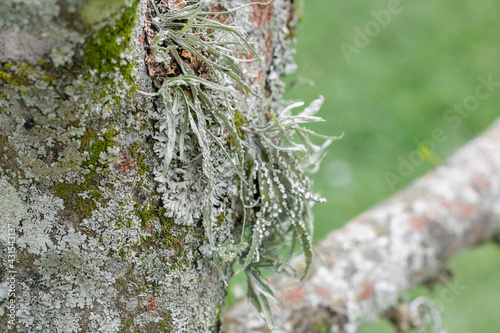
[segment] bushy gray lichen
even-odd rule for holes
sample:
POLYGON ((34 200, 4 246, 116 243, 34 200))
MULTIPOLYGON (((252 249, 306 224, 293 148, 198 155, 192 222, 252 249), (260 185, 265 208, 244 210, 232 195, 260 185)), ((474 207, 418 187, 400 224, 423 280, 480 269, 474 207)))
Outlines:
POLYGON ((155 171, 167 216, 172 217, 177 224, 190 225, 201 219, 204 226, 211 252, 216 263, 236 260, 243 265, 238 271, 245 271, 249 284, 249 296, 266 318, 269 325, 273 325, 268 303, 274 300, 271 292, 264 284, 260 271, 264 269, 279 271, 285 268, 294 251, 296 244, 299 240, 306 255, 306 272, 312 256, 311 242, 312 218, 310 210, 312 202, 323 200, 310 192, 310 182, 303 172, 316 170, 325 148, 334 138, 324 137, 299 126, 305 123, 323 121, 314 115, 322 105, 322 99, 315 101, 299 115, 293 116, 290 110, 303 104, 298 103, 279 111, 278 116, 268 107, 257 104, 252 108, 245 100, 246 93, 262 97, 263 91, 253 92, 248 84, 246 71, 239 64, 243 54, 255 55, 255 51, 245 39, 244 34, 239 28, 222 23, 212 18, 219 14, 210 10, 216 1, 201 1, 191 5, 182 6, 163 13, 157 8, 152 24, 158 30, 151 47, 154 57, 166 68, 178 68, 179 74, 159 79, 160 111, 157 115, 155 152, 163 161, 163 167, 155 171), (214 231, 217 222, 224 225, 236 225, 236 236, 222 235, 214 231), (237 126, 239 108, 252 115, 244 125, 237 126), (328 140, 321 146, 315 146, 309 138, 310 134, 328 140), (193 64, 193 58, 205 65, 208 71, 203 72, 193 64), (283 257, 283 250, 288 247, 289 254, 283 257), (240 85, 240 91, 234 90, 233 85, 240 85), (295 135, 301 140, 296 143, 295 135))

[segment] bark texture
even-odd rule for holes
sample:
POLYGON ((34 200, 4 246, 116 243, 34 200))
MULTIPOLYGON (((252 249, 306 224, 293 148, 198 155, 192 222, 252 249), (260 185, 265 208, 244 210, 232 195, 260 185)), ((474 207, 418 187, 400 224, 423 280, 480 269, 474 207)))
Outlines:
MULTIPOLYGON (((500 121, 497 121, 488 131, 461 149, 447 162, 390 199, 355 218, 341 229, 332 232, 315 247, 316 255, 309 274, 301 284, 284 276, 273 276, 270 280, 271 286, 282 303, 274 309, 275 320, 280 332, 312 332, 321 328, 334 332, 354 332, 362 325, 375 321, 387 311, 398 307, 400 293, 416 284, 435 279, 445 270, 447 260, 462 250, 496 238, 500 233, 500 121)), ((223 316, 223 332, 267 332, 264 322, 249 304, 240 302, 223 316)))
MULTIPOLYGON (((164 121, 157 98, 144 96, 140 91, 152 93, 158 88, 157 81, 163 69, 151 56, 149 47, 155 32, 150 23, 156 14, 151 1, 50 0, 46 1, 25 0, 0 2, 0 196, 0 331, 25 332, 208 332, 218 331, 218 320, 225 294, 225 286, 219 276, 231 277, 231 263, 221 263, 218 271, 206 248, 205 230, 199 220, 188 226, 178 224, 164 206, 154 178, 155 172, 163 167, 155 148, 158 122, 164 121)), ((240 112, 249 119, 267 101, 278 111, 282 87, 280 78, 293 69, 290 31, 293 20, 293 1, 277 0, 266 6, 257 4, 218 17, 249 32, 249 39, 263 59, 264 66, 253 62, 243 65, 250 75, 247 84, 264 99, 250 98, 240 112)), ((231 240, 235 219, 229 214, 216 229, 220 241, 231 240)), ((221 11, 256 1, 221 1, 212 9, 221 11)), ((183 1, 155 1, 162 11, 183 1)), ((224 206, 229 210, 232 194, 227 192, 224 206)), ((176 170, 181 180, 186 171, 180 167, 176 170)), ((228 178, 234 172, 226 166, 228 178)))

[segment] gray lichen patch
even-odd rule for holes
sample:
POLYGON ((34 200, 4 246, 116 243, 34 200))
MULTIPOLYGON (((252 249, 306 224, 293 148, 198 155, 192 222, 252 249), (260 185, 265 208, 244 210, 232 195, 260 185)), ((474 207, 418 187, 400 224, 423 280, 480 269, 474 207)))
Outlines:
POLYGON ((3 28, 7 26, 13 27, 16 32, 23 28, 27 27, 36 26, 36 25, 45 27, 58 18, 60 11, 60 6, 58 5, 56 0, 47 0, 42 3, 35 0, 20 0, 22 1, 11 2, 9 1, 1 2, 0 7, 0 28, 3 28))
POLYGON ((52 45, 45 40, 39 38, 27 32, 17 32, 13 30, 4 30, 0 36, 0 59, 3 61, 25 61, 34 64, 39 63, 43 58, 43 57, 51 52, 52 45))
MULTIPOLYGON (((130 68, 123 72, 124 65, 118 62, 111 72, 96 73, 94 69, 84 65, 81 69, 82 73, 76 73, 72 59, 84 57, 80 49, 85 36, 79 35, 75 43, 52 47, 48 60, 44 59, 33 65, 26 62, 1 62, 0 81, 2 85, 2 93, 0 97, 0 106, 2 110, 0 126, 8 133, 9 145, 18 153, 16 159, 26 178, 50 186, 58 182, 78 182, 83 180, 78 173, 89 156, 89 152, 82 148, 82 140, 86 140, 86 132, 90 127, 96 130, 107 129, 110 117, 122 119, 132 111, 137 114, 135 107, 130 103, 134 97, 134 87, 127 83, 124 74, 129 81, 133 74, 130 68), (91 70, 91 75, 84 73, 91 70), (61 65, 66 65, 62 70, 61 65)), ((125 51, 120 48, 115 56, 124 61, 132 56, 126 47, 125 51)), ((137 124, 145 123, 144 117, 134 117, 133 121, 137 124)), ((107 155, 102 157, 104 162, 112 162, 107 155)), ((116 49, 120 44, 113 40, 116 49)), ((130 117, 126 127, 132 124, 130 117)), ((126 22, 133 26, 134 22, 126 22)), ((110 46, 102 44, 102 48, 110 46)), ((126 38, 123 43, 129 43, 126 38)))
POLYGON ((27 210, 26 206, 18 193, 16 188, 11 185, 6 179, 0 177, 0 212, 2 212, 2 217, 0 220, 0 227, 5 231, 0 234, 0 242, 3 248, 8 242, 7 238, 9 234, 6 232, 10 226, 13 228, 18 228, 21 220, 25 217, 27 210))
MULTIPOLYGON (((21 186, 14 194, 12 185, 1 186, 5 193, 4 199, 9 200, 11 220, 7 219, 7 223, 12 223, 15 231, 12 236, 16 238, 14 243, 18 251, 18 257, 15 261, 14 268, 10 267, 8 271, 15 271, 18 280, 16 292, 17 322, 31 332, 44 332, 64 324, 59 321, 63 318, 73 321, 78 314, 72 315, 70 309, 90 307, 97 299, 101 299, 114 280, 104 267, 106 256, 95 239, 91 239, 61 222, 62 216, 58 214, 63 208, 62 200, 48 193, 41 192, 36 186, 21 186), (11 219, 18 219, 20 223, 16 223, 11 219)), ((2 261, 2 281, 8 277, 6 267, 2 261)), ((9 209, 5 208, 2 203, 2 211, 9 214, 9 209)), ((1 305, 2 309, 6 307, 5 299, 1 305)), ((2 240, 2 249, 6 245, 2 240)))
MULTIPOLYGON (((87 23, 92 25, 106 20, 114 16, 118 16, 119 18, 120 11, 124 6, 127 7, 132 3, 132 1, 122 0, 110 2, 105 2, 98 0, 88 0, 85 4, 80 10, 80 14, 83 20, 87 23)), ((106 22, 109 24, 114 22, 106 22)))
MULTIPOLYGON (((200 313, 199 320, 211 320, 210 314, 205 314, 207 308, 211 308, 213 301, 221 291, 222 286, 211 262, 202 260, 198 249, 205 238, 193 229, 186 229, 175 224, 168 218, 163 215, 164 210, 156 208, 151 197, 141 205, 134 204, 136 196, 142 196, 136 191, 127 191, 128 185, 122 183, 112 191, 107 191, 105 199, 106 205, 92 213, 92 217, 83 221, 83 226, 97 236, 99 244, 109 255, 109 270, 118 277, 117 286, 120 296, 118 304, 126 313, 133 312, 135 316, 127 323, 127 331, 142 331, 160 325, 175 327, 175 331, 191 331, 193 326, 190 318, 192 313, 200 313)), ((141 189, 154 188, 154 184, 147 182, 142 184, 141 189)), ((157 196, 154 192, 149 195, 157 196)))
POLYGON ((0 27, 4 33, 0 37, 0 62, 15 62, 24 61, 32 65, 38 65, 43 59, 52 58, 54 66, 71 65, 75 51, 84 40, 84 36, 74 30, 74 21, 69 18, 70 14, 55 0, 41 2, 29 0, 22 1, 4 1, 0 3, 0 27))
MULTIPOLYGON (((148 129, 147 101, 134 100, 133 86, 125 81, 121 63, 116 64, 117 70, 87 75, 89 67, 77 67, 79 59, 83 58, 82 47, 85 36, 74 30, 57 14, 77 9, 81 4, 72 3, 61 9, 54 1, 54 6, 46 6, 48 21, 33 30, 30 25, 44 19, 37 17, 22 22, 17 13, 9 18, 2 15, 12 12, 13 6, 0 14, 0 22, 17 26, 21 42, 15 52, 0 54, 0 126, 2 133, 0 140, 1 211, 10 217, 1 221, 15 227, 17 258, 15 264, 18 282, 16 286, 16 331, 44 332, 51 331, 79 332, 88 331, 116 332, 122 328, 123 311, 114 305, 118 296, 114 286, 117 277, 123 277, 107 263, 114 258, 114 243, 100 237, 82 222, 94 212, 108 208, 116 209, 114 216, 128 205, 114 206, 108 195, 116 182, 125 182, 120 190, 132 194, 140 178, 135 164, 126 157, 128 147, 138 141, 144 142, 148 129), (46 33, 48 38, 39 38, 45 48, 36 48, 36 42, 28 48, 22 45, 46 33), (102 74, 110 80, 102 82, 102 74)), ((3 288, 8 277, 3 259, 0 268, 0 284, 2 288, 0 331, 7 328, 6 306, 10 299, 3 296, 3 288)), ((126 242, 123 237, 132 236, 132 232, 119 227, 116 239, 126 242)), ((23 14, 27 18, 33 9, 35 17, 43 9, 32 3, 32 8, 23 14)), ((126 48, 119 50, 117 56, 126 59, 132 57, 126 48)), ((1 247, 2 259, 6 254, 6 243, 2 238, 1 247)), ((118 257, 119 262, 128 267, 128 263, 118 257)), ((148 161, 141 159, 143 169, 148 161)), ((135 73, 128 71, 129 80, 135 73)), ((136 197, 130 199, 133 208, 136 197)), ((19 8, 29 4, 22 1, 19 8)), ((128 24, 133 28, 135 20, 128 24)), ((12 5, 1 3, 3 7, 12 5)))

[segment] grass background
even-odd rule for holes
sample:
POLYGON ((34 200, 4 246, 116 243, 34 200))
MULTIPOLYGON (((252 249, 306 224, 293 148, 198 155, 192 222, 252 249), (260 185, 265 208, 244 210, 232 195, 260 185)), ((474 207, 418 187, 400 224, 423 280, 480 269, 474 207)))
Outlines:
MULTIPOLYGON (((495 82, 500 82, 500 2, 492 0, 474 1, 430 0, 400 1, 401 12, 391 16, 390 23, 379 32, 359 54, 354 54, 348 62, 340 47, 341 42, 353 45, 356 26, 363 30, 367 23, 374 20, 371 12, 386 9, 391 1, 345 0, 315 0, 299 2, 301 21, 297 30, 298 39, 296 61, 298 65, 298 72, 287 80, 289 88, 285 98, 309 102, 321 95, 327 98, 319 114, 326 122, 309 128, 328 135, 346 134, 343 139, 332 144, 319 172, 314 175, 315 190, 327 198, 329 202, 315 206, 315 240, 321 239, 327 232, 340 227, 351 218, 393 194, 432 168, 430 164, 421 165, 393 189, 389 185, 384 176, 386 172, 398 173, 399 156, 405 158, 418 147, 418 143, 430 137, 434 129, 442 127, 448 138, 433 149, 433 154, 443 160, 452 155, 455 150, 481 132, 498 117, 500 108, 500 88, 496 91, 456 129, 452 129, 443 118, 445 112, 475 92, 479 76, 488 77, 491 73, 495 82)), ((495 332, 500 331, 500 248, 490 244, 463 253, 450 262, 457 282, 467 288, 453 301, 446 304, 442 313, 444 323, 450 333, 495 332)), ((415 287, 407 296, 411 298, 421 295, 440 300, 446 287, 440 287, 432 294, 422 287, 415 287)), ((387 322, 383 321, 361 329, 361 333, 396 332, 387 322)), ((238 295, 239 284, 236 279, 231 288, 238 295)))

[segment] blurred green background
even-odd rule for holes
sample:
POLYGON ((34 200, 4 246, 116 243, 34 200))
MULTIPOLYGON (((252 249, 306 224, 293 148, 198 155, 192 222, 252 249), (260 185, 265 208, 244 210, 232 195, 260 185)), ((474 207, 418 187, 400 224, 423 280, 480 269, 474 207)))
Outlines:
MULTIPOLYGON (((430 156, 435 159, 446 160, 458 148, 481 132, 498 117, 500 108, 500 86, 474 111, 455 129, 442 117, 457 103, 462 104, 467 97, 475 94, 479 76, 486 78, 491 74, 495 82, 500 82, 500 2, 489 0, 478 1, 424 0, 416 1, 317 0, 297 2, 301 21, 297 29, 297 73, 287 79, 289 89, 285 97, 291 100, 302 100, 308 103, 322 94, 326 100, 319 114, 327 122, 309 127, 322 134, 333 135, 345 134, 344 139, 332 143, 318 173, 314 175, 315 189, 329 201, 315 206, 315 239, 319 240, 328 232, 339 227, 358 214, 393 194, 433 168, 432 163, 424 163, 392 188, 385 178, 387 172, 398 174, 399 157, 407 159, 411 152, 418 151, 419 143, 430 138, 434 129, 442 128, 448 138, 435 146, 430 156), (364 30, 368 25, 374 32, 366 45, 347 59, 340 46, 343 42, 355 46, 356 28, 364 30), (373 13, 388 9, 390 2, 399 4, 396 14, 391 14, 385 28, 376 22, 373 13)), ((449 333, 500 332, 500 247, 489 244, 466 252, 452 260, 451 265, 455 272, 455 280, 467 287, 454 301, 446 304, 441 315, 449 333)), ((361 329, 363 333, 396 332, 387 322, 383 321, 361 329)), ((439 287, 433 295, 420 286, 408 293, 409 298, 423 295, 439 300, 445 287, 439 287)), ((240 287, 234 283, 231 290, 237 294, 240 287)))

